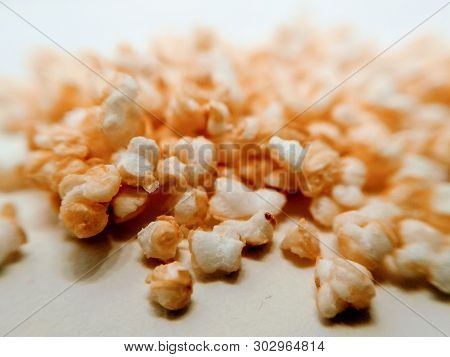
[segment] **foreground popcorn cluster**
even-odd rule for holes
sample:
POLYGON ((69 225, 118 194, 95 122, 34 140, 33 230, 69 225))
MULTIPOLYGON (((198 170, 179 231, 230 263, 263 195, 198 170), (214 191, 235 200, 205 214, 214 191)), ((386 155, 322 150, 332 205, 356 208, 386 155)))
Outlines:
MULTIPOLYGON (((26 133, 29 150, 27 165, 6 171, 0 168, 1 176, 27 177, 33 186, 48 191, 63 224, 73 236, 82 239, 96 236, 107 228, 138 218, 146 223, 136 237, 146 258, 161 262, 148 277, 152 299, 168 310, 179 310, 189 305, 195 274, 229 274, 240 270, 244 247, 269 245, 277 233, 277 222, 288 218, 282 207, 295 196, 305 203, 310 210, 284 234, 280 248, 314 263, 318 312, 329 319, 348 308, 367 309, 376 293, 372 273, 389 275, 402 280, 425 281, 444 293, 450 294, 450 90, 450 49, 435 39, 420 40, 385 54, 333 91, 329 91, 377 54, 377 50, 352 37, 349 31, 337 29, 327 33, 297 25, 281 29, 267 45, 249 49, 235 48, 203 29, 188 38, 161 38, 144 54, 123 45, 112 60, 90 53, 81 57, 87 68, 67 57, 42 52, 34 61, 36 81, 6 94, 14 98, 3 102, 1 126, 5 132, 26 133), (176 258, 181 244, 188 245, 192 264, 184 266, 176 258), (330 231, 337 242, 337 250, 321 234, 330 231), (156 198, 173 204, 163 213, 156 198)), ((17 249, 25 238, 10 207, 0 217, 0 258, 17 249)))

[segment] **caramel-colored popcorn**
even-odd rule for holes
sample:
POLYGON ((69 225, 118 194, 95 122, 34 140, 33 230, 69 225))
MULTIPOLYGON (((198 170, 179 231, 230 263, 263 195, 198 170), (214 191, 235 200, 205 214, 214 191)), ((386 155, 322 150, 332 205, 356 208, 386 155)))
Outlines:
POLYGON ((76 198, 62 202, 60 209, 60 217, 66 228, 78 238, 88 238, 100 233, 106 226, 108 222, 107 205, 103 203, 92 202, 81 197, 76 197, 76 198))
POLYGON ((1 207, 0 212, 0 266, 11 254, 19 249, 21 245, 26 243, 26 236, 24 231, 17 221, 16 212, 15 207, 11 204, 6 204, 1 207))
POLYGON ((317 229, 313 225, 302 218, 297 225, 290 230, 285 236, 281 246, 282 250, 288 250, 297 255, 301 258, 309 259, 315 261, 320 255, 320 246, 319 235, 317 229))
POLYGON ((190 273, 183 265, 178 262, 174 262, 169 264, 157 266, 149 276, 146 281, 151 284, 151 299, 163 307, 169 310, 180 310, 188 305, 193 291, 193 280, 190 273))
POLYGON ((178 244, 182 238, 179 227, 174 218, 169 216, 160 216, 156 221, 152 222, 138 233, 138 240, 144 253, 147 258, 156 258, 163 261, 167 261, 175 258, 178 244))
POLYGON ((302 188, 302 192, 307 196, 314 197, 318 196, 324 190, 329 187, 337 180, 339 167, 339 155, 336 151, 319 141, 314 141, 308 146, 306 154, 302 163, 302 170, 305 182, 302 188))
POLYGON ((105 227, 108 221, 107 207, 110 202, 119 190, 121 181, 119 173, 115 166, 111 165, 99 165, 91 168, 83 174, 71 174, 64 177, 59 186, 59 193, 61 200, 60 217, 67 229, 79 238, 86 238, 91 237, 101 232, 105 227))
MULTIPOLYGON (((343 28, 325 32, 300 23, 280 29, 271 41, 253 48, 231 46, 209 30, 199 30, 188 38, 162 37, 143 54, 124 43, 110 60, 91 53, 81 57, 91 70, 46 51, 34 61, 34 80, 24 86, 0 85, 1 191, 31 185, 47 191, 66 229, 78 238, 89 238, 131 220, 126 226, 143 225, 137 237, 145 257, 168 261, 190 257, 196 273, 232 273, 240 270, 243 250, 278 242, 279 229, 284 229, 283 215, 305 215, 296 226, 283 232, 281 248, 316 263, 317 306, 321 315, 330 319, 348 307, 367 308, 375 293, 371 273, 394 273, 402 279, 424 280, 446 294, 450 293, 449 257, 450 209, 449 163, 450 154, 450 80, 448 48, 430 37, 371 61, 378 51, 343 28), (331 229, 342 258, 325 259, 318 237, 331 229), (4 139, 13 133, 28 143, 28 150, 16 149, 4 139), (373 61, 343 86, 335 86, 358 66, 373 61), (9 151, 21 151, 21 161, 11 164, 9 151)), ((188 269, 176 262, 156 267, 150 278, 152 299, 168 310, 183 309, 190 301, 193 281, 188 269)), ((23 236, 13 215, 4 213, 0 215, 0 260, 19 247, 23 236)))

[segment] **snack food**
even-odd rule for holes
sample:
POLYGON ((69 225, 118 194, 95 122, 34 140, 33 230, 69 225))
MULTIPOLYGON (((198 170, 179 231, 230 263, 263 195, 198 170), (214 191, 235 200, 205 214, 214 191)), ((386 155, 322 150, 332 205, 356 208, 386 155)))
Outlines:
MULTIPOLYGON (((346 45, 354 40, 348 32, 338 30, 324 33, 297 25, 281 29, 272 41, 258 48, 238 49, 207 32, 198 32, 188 39, 156 42, 149 53, 143 55, 130 48, 111 61, 96 54, 83 58, 100 76, 68 63, 68 59, 47 53, 36 61, 37 80, 22 90, 15 88, 16 99, 8 107, 1 126, 28 140, 28 164, 0 170, 6 183, 23 181, 25 173, 35 187, 49 192, 69 233, 78 238, 89 239, 114 226, 138 218, 146 222, 137 236, 145 256, 165 262, 176 259, 179 246, 187 238, 192 265, 205 274, 229 274, 241 270, 243 247, 268 245, 276 234, 276 221, 286 216, 285 205, 298 199, 310 209, 284 237, 281 248, 316 263, 317 306, 322 316, 330 319, 348 307, 367 308, 376 293, 370 272, 387 268, 404 279, 424 279, 444 293, 450 293, 449 242, 450 96, 449 51, 437 41, 417 42, 396 53, 386 53, 346 83, 330 91, 349 71, 372 59, 377 52, 362 43, 349 50, 346 45), (163 217, 149 218, 155 209, 154 196, 168 195, 175 204, 163 217), (324 250, 331 249, 320 235, 330 229, 337 236, 339 258, 325 259, 324 250)), ((156 267, 150 278, 153 299, 168 310, 187 307, 192 291, 192 276, 177 261, 156 267)), ((15 219, 1 217, 3 241, 0 258, 17 249, 24 238, 15 219)))

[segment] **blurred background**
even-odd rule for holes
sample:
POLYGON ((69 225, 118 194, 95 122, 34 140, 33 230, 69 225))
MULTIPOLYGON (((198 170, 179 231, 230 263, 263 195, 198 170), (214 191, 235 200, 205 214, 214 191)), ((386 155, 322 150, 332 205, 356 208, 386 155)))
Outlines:
MULTIPOLYGON (((148 40, 163 33, 183 33, 198 25, 213 27, 224 37, 236 43, 253 44, 264 41, 278 25, 297 18, 301 21, 307 19, 323 28, 328 28, 337 24, 351 24, 360 35, 376 40, 383 48, 399 38, 447 2, 440 0, 359 1, 349 0, 334 1, 328 0, 305 1, 291 0, 240 1, 236 0, 221 1, 193 0, 188 1, 178 0, 156 1, 137 0, 119 1, 102 0, 92 1, 87 0, 71 1, 44 0, 38 1, 16 0, 0 0, 0 51, 2 55, 0 62, 0 76, 12 76, 23 75, 27 60, 27 54, 34 48, 42 46, 56 47, 51 42, 1 4, 5 4, 11 7, 27 20, 69 51, 91 48, 103 54, 109 54, 120 42, 127 42, 139 48, 146 48, 148 40)), ((407 38, 411 39, 429 32, 438 32, 446 36, 450 35, 450 24, 448 12, 443 11, 435 16, 407 38)))

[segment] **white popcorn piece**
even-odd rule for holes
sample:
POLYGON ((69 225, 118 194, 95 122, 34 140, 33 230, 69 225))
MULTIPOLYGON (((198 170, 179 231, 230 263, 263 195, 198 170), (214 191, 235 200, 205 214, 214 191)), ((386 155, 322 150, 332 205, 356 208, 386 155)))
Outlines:
POLYGON ((407 279, 417 279, 426 276, 433 258, 433 252, 429 245, 425 243, 415 243, 406 245, 395 251, 394 256, 394 264, 398 274, 407 279))
POLYGON ((438 289, 445 293, 450 294, 450 236, 444 234, 425 222, 415 219, 404 219, 398 223, 398 231, 403 245, 393 253, 393 260, 395 273, 406 279, 420 279, 424 278, 438 289))
POLYGON ((158 146, 154 140, 143 137, 134 137, 129 143, 126 151, 120 152, 116 164, 124 182, 132 186, 139 186, 148 192, 151 193, 158 189, 159 183, 155 176, 155 171, 158 160, 159 150, 158 146))
POLYGON ((446 243, 447 237, 439 231, 430 225, 422 221, 415 219, 404 219, 399 222, 398 226, 398 230, 401 240, 403 244, 408 245, 418 243, 425 243, 434 249, 436 249, 440 247, 446 243))
POLYGON ((8 257, 19 249, 21 245, 26 243, 26 236, 23 230, 17 221, 15 209, 12 204, 4 204, 0 211, 0 265, 3 264, 8 257))
POLYGON ((304 180, 304 183, 301 188, 304 195, 311 197, 317 197, 325 190, 326 190, 337 181, 339 172, 339 153, 324 143, 318 140, 315 140, 310 143, 307 149, 301 165, 302 176, 304 180))
POLYGON ((348 156, 341 158, 340 164, 340 175, 341 183, 345 185, 351 185, 361 187, 366 183, 367 168, 363 161, 355 157, 348 156))
POLYGON ((315 280, 317 288, 317 305, 320 315, 326 318, 332 318, 350 306, 358 310, 368 308, 372 299, 375 295, 375 288, 372 279, 372 275, 364 266, 349 260, 337 258, 331 259, 321 259, 317 261, 315 272, 315 280))
POLYGON ((252 116, 248 116, 243 118, 239 122, 236 128, 234 131, 234 135, 238 141, 248 142, 256 139, 260 133, 261 129, 261 124, 259 119, 252 116))
POLYGON ((81 198, 95 202, 101 202, 105 203, 110 202, 120 189, 121 179, 118 171, 114 165, 98 165, 89 169, 83 174, 72 174, 64 177, 59 186, 59 192, 60 198, 64 201, 69 201, 75 198, 81 198))
POLYGON ((103 104, 103 115, 102 130, 105 135, 113 146, 118 148, 126 146, 129 140, 135 136, 141 134, 145 126, 141 109, 135 101, 138 93, 138 89, 136 81, 130 75, 123 75, 123 79, 117 90, 115 88, 103 104))
POLYGON ((163 185, 169 186, 174 186, 180 188, 184 188, 188 186, 188 181, 186 177, 186 165, 182 162, 175 156, 172 156, 158 162, 156 174, 157 172, 158 181, 163 185))
POLYGON ((329 144, 333 147, 337 147, 337 148, 342 146, 342 134, 337 126, 331 123, 327 122, 314 122, 307 126, 308 133, 315 139, 323 140, 329 144))
POLYGON ((207 194, 203 188, 199 187, 190 189, 183 193, 174 208, 174 216, 176 221, 181 225, 185 225, 189 227, 202 224, 206 217, 208 212, 208 198, 207 194))
POLYGON ((193 263, 202 271, 207 274, 218 272, 226 273, 226 274, 234 272, 240 269, 241 255, 244 244, 235 233, 227 231, 223 234, 219 234, 218 232, 208 232, 197 230, 190 235, 190 247, 193 263))
POLYGON ((359 213, 366 217, 370 220, 375 220, 380 221, 389 225, 399 219, 404 215, 404 212, 397 206, 395 204, 377 199, 372 200, 358 210, 359 213))
POLYGON ((450 217, 450 183, 441 183, 435 186, 432 191, 430 203, 430 207, 432 212, 438 214, 450 217))
POLYGON ((447 248, 442 252, 436 255, 433 260, 431 265, 428 279, 431 284, 441 291, 447 294, 450 294, 450 248, 447 248))
POLYGON ((327 196, 319 196, 312 199, 309 209, 310 212, 316 222, 325 227, 331 227, 333 223, 334 218, 340 213, 341 213, 341 209, 337 203, 327 196))
POLYGON ((173 263, 157 266, 146 280, 150 285, 150 298, 167 310, 179 310, 188 306, 190 302, 193 291, 193 279, 188 269, 178 262, 171 262, 173 263))
POLYGON ((346 258, 352 260, 365 266, 370 270, 374 270, 382 264, 384 259, 394 248, 396 241, 394 234, 388 225, 378 220, 373 220, 359 211, 348 211, 335 217, 333 225, 333 229, 337 236, 339 249, 340 253, 346 258))
POLYGON ((244 243, 251 246, 256 246, 266 244, 271 241, 272 241, 274 229, 276 222, 275 218, 268 212, 260 211, 252 216, 251 218, 245 221, 233 220, 227 220, 213 227, 213 231, 222 234, 226 234, 228 232, 236 233, 244 243))
POLYGON ((217 167, 217 155, 215 145, 209 140, 201 136, 193 138, 191 137, 184 137, 179 139, 174 146, 174 154, 186 165, 185 174, 190 185, 194 187, 198 186, 211 187, 217 167))
POLYGON ((303 154, 303 148, 299 142, 295 140, 286 140, 281 138, 277 136, 270 137, 270 139, 268 144, 272 158, 278 162, 281 165, 285 167, 290 171, 294 172, 298 172, 301 170, 303 154))
POLYGON ((313 225, 302 218, 297 225, 290 230, 285 236, 281 245, 282 250, 288 250, 297 255, 301 258, 303 258, 315 261, 320 255, 320 246, 319 235, 317 229, 313 225))
POLYGON ((135 187, 127 186, 123 186, 120 190, 118 194, 114 197, 111 203, 114 215, 114 219, 116 223, 121 223, 130 220, 134 218, 142 212, 145 208, 148 201, 149 195, 146 191, 138 189, 135 187))
POLYGON ((271 189, 261 189, 254 191, 249 190, 247 187, 234 179, 225 179, 216 185, 216 191, 209 201, 211 215, 218 220, 235 219, 247 219, 260 211, 268 212, 273 215, 279 214, 286 202, 286 198, 283 194, 271 189))
POLYGON ((332 190, 332 197, 336 203, 344 207, 351 208, 356 208, 361 206, 364 204, 365 198, 359 186, 351 185, 343 185, 339 184, 334 186, 332 190))
POLYGON ((402 166, 392 178, 393 182, 408 179, 421 179, 434 182, 441 182, 447 180, 447 169, 445 166, 426 157, 418 155, 409 154, 404 157, 402 166))
POLYGON ((168 216, 160 216, 156 221, 152 222, 138 233, 138 241, 146 258, 155 258, 163 261, 167 261, 175 258, 178 245, 182 239, 178 225, 172 217, 168 216))

